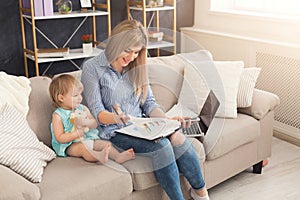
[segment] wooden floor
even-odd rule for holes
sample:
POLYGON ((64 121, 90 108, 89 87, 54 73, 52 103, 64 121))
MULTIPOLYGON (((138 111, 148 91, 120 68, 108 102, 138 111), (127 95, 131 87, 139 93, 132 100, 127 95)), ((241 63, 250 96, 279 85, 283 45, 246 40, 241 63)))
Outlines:
POLYGON ((246 170, 238 175, 214 187, 209 190, 210 199, 213 200, 300 200, 300 147, 294 145, 274 137, 273 140, 272 155, 267 166, 263 168, 263 174, 255 174, 251 173, 251 169, 246 170))

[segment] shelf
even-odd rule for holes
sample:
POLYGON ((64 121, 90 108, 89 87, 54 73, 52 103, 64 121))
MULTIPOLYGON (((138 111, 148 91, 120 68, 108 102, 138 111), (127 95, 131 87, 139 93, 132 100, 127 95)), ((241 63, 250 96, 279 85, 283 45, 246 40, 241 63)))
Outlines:
MULTIPOLYGON (((98 48, 94 48, 93 53, 91 54, 83 54, 82 49, 83 48, 80 48, 76 49, 70 49, 70 51, 68 55, 64 57, 58 57, 52 58, 54 57, 44 58, 38 58, 38 63, 44 63, 60 61, 76 59, 86 58, 90 57, 95 56, 102 52, 103 50, 98 48)), ((33 61, 35 61, 34 56, 30 55, 32 54, 27 54, 26 57, 33 61)))
MULTIPOLYGON (((158 7, 152 7, 154 8, 146 7, 145 10, 146 12, 151 11, 157 11, 170 10, 174 10, 175 8, 176 7, 172 6, 164 5, 166 6, 158 7)), ((130 6, 130 9, 133 10, 143 11, 143 8, 142 7, 130 6)))
MULTIPOLYGON (((165 48, 164 50, 168 49, 172 49, 174 54, 176 54, 176 41, 177 43, 176 36, 176 0, 166 0, 164 6, 160 6, 154 7, 146 6, 150 3, 146 0, 142 0, 138 1, 134 0, 126 0, 127 19, 130 20, 136 18, 140 20, 141 16, 143 25, 147 30, 148 32, 152 31, 156 32, 163 32, 164 34, 163 40, 158 42, 148 42, 147 49, 157 49, 156 57, 160 55, 160 49, 165 48), (172 18, 169 19, 172 23, 172 28, 168 24, 168 29, 163 27, 163 24, 160 24, 160 19, 165 11, 172 13, 172 18), (149 18, 149 13, 151 14, 150 18, 149 18), (155 27, 151 27, 152 24, 155 27)), ((152 41, 157 41, 153 39, 152 41)), ((166 19, 162 21, 164 22, 166 19)))
POLYGON ((148 42, 147 49, 155 49, 159 48, 174 47, 175 45, 176 44, 169 42, 165 41, 162 41, 158 42, 148 42))
MULTIPOLYGON (((54 15, 48 16, 42 16, 34 17, 35 20, 55 19, 70 18, 84 17, 93 16, 104 16, 109 14, 109 13, 105 11, 101 11, 97 10, 96 11, 88 10, 87 12, 75 11, 73 11, 69 14, 61 14, 57 12, 54 12, 54 15)), ((31 16, 29 15, 23 14, 23 17, 31 19, 31 16)))
MULTIPOLYGON (((34 62, 35 71, 35 75, 38 76, 40 75, 39 68, 39 64, 43 63, 48 65, 45 71, 44 69, 43 75, 47 72, 54 62, 61 61, 70 61, 76 68, 80 69, 79 63, 74 62, 73 59, 83 59, 95 56, 104 50, 96 46, 99 48, 94 48, 92 54, 83 54, 82 48, 78 48, 70 49, 67 56, 62 56, 66 54, 55 54, 62 57, 42 57, 48 54, 40 54, 41 57, 38 57, 38 47, 43 45, 38 45, 37 36, 38 32, 44 40, 48 41, 54 48, 75 47, 70 42, 74 37, 75 35, 80 33, 79 30, 85 28, 83 25, 91 26, 92 30, 93 41, 98 41, 96 36, 99 36, 99 32, 97 35, 97 20, 102 16, 107 19, 107 36, 109 37, 111 34, 111 23, 110 0, 102 0, 100 1, 104 3, 95 3, 95 0, 92 0, 92 7, 85 11, 79 10, 74 10, 68 14, 62 14, 58 12, 54 12, 53 15, 45 16, 33 16, 34 11, 34 7, 30 6, 26 8, 23 7, 23 0, 19 0, 19 4, 20 8, 19 11, 21 19, 21 25, 23 49, 24 60, 25 70, 25 75, 29 78, 29 68, 28 61, 31 60, 34 62), (63 21, 68 19, 72 19, 79 22, 71 26, 71 30, 69 30, 69 27, 64 27, 60 30, 58 26, 56 31, 63 31, 63 29, 68 29, 68 34, 64 37, 58 38, 60 44, 64 44, 62 46, 58 46, 53 42, 53 38, 48 37, 47 34, 48 29, 43 30, 39 29, 36 25, 42 26, 46 25, 49 20, 61 20, 63 21), (31 36, 28 37, 26 34, 26 29, 25 25, 26 21, 30 26, 32 31, 28 31, 31 36), (31 50, 27 48, 27 45, 30 46, 31 50), (88 21, 92 23, 84 24, 88 21), (28 45, 28 43, 32 43, 32 45, 28 45), (92 20, 87 20, 90 18, 92 20)), ((31 6, 34 1, 43 1, 41 0, 30 0, 31 6)), ((80 62, 79 60, 76 61, 80 62)))

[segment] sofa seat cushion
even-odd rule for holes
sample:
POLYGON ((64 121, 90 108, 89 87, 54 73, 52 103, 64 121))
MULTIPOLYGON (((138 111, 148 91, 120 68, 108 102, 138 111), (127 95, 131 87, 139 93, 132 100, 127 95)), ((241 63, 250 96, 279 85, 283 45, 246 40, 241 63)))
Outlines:
POLYGON ((80 158, 68 157, 65 158, 59 157, 52 161, 51 161, 45 169, 42 182, 38 184, 42 195, 42 199, 47 199, 51 200, 56 199, 88 199, 86 200, 95 199, 123 199, 129 196, 132 192, 131 176, 126 169, 122 166, 110 161, 107 164, 103 165, 95 163, 89 163, 80 158))
MULTIPOLYGON (((250 142, 256 139, 260 134, 260 126, 259 121, 252 117, 247 115, 238 113, 237 119, 222 119, 222 123, 215 123, 219 126, 223 125, 221 129, 220 127, 217 131, 221 131, 215 144, 209 153, 207 151, 206 160, 211 160, 215 159, 227 153, 240 146, 250 142)), ((212 129, 206 134, 213 134, 212 130, 216 127, 211 127, 212 129)), ((216 118, 217 121, 221 119, 216 118)))
MULTIPOLYGON (((154 174, 151 160, 149 157, 139 156, 135 156, 137 157, 133 160, 126 162, 123 164, 127 169, 130 173, 132 177, 133 185, 134 190, 144 190, 150 188, 159 184, 156 179, 154 174)), ((205 153, 203 145, 196 139, 191 138, 190 140, 194 147, 196 151, 198 158, 199 159, 201 163, 203 163, 205 159, 205 153)))
POLYGON ((1 187, 0 198, 2 200, 11 200, 24 199, 37 200, 41 198, 41 196, 39 188, 33 183, 29 181, 20 175, 16 173, 7 167, 2 165, 0 165, 0 189, 1 187))

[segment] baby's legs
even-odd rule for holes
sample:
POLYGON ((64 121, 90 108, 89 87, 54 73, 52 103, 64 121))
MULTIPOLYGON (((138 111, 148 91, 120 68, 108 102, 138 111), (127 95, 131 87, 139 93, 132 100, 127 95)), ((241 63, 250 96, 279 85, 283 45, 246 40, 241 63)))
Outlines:
POLYGON ((77 157, 81 157, 85 160, 91 162, 95 162, 99 161, 102 163, 104 163, 108 161, 108 156, 109 150, 111 147, 111 145, 104 146, 102 149, 104 150, 100 152, 90 151, 83 143, 79 142, 76 142, 78 143, 73 143, 67 150, 67 154, 70 156, 77 157))
MULTIPOLYGON (((109 158, 110 158, 116 162, 121 164, 129 160, 134 159, 135 156, 134 151, 132 148, 122 152, 120 152, 115 148, 112 146, 111 147, 109 153, 109 158)), ((94 145, 94 150, 98 151, 103 149, 106 144, 107 144, 111 145, 112 144, 108 141, 102 140, 95 140, 94 145)))

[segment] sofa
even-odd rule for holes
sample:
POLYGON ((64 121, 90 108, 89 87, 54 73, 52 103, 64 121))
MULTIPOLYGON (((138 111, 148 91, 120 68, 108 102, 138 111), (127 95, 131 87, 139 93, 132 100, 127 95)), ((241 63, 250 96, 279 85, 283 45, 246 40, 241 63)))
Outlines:
MULTIPOLYGON (((68 157, 57 157, 49 162, 44 168, 41 182, 33 183, 4 165, 0 165, 0 199, 50 199, 79 199, 132 200, 169 199, 157 182, 153 173, 150 160, 145 157, 137 156, 134 160, 128 161, 121 165, 111 161, 106 164, 89 163, 80 158, 68 157)), ((188 138, 195 148, 202 167, 203 175, 208 189, 251 167, 254 173, 262 173, 262 161, 271 156, 271 146, 273 132, 274 110, 279 103, 279 99, 276 94, 254 88, 251 107, 237 108, 237 118, 221 118, 215 119, 207 135, 213 135, 215 125, 220 127, 218 137, 214 138, 213 146, 211 141, 206 141, 206 137, 196 138, 188 138), (219 121, 223 126, 216 125, 219 121)), ((178 101, 184 78, 185 61, 178 53, 177 55, 149 58, 149 79, 151 87, 158 103, 167 111, 178 101), (163 80, 159 84, 157 80, 163 80)), ((31 92, 29 98, 29 111, 26 118, 29 125, 39 140, 51 148, 51 137, 49 126, 53 109, 48 92, 48 87, 52 78, 42 76, 30 78, 31 92)), ((183 176, 180 176, 183 193, 186 199, 190 199, 189 191, 190 186, 183 176)), ((80 71, 70 73, 80 78, 80 71)))

